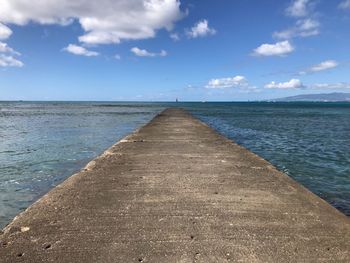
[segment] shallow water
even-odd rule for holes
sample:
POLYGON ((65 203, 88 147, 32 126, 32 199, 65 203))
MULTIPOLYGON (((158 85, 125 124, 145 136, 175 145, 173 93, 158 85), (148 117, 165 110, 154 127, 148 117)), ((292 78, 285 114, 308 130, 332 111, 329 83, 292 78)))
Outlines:
POLYGON ((169 106, 179 106, 187 109, 220 132, 268 160, 295 179, 345 213, 350 216, 350 103, 177 103, 145 103, 57 102, 0 102, 0 229, 4 226, 19 212, 25 209, 34 201, 63 180, 86 165, 93 158, 100 154, 115 142, 150 120, 159 112, 169 106))
POLYGON ((220 132, 271 162, 280 170, 286 173, 315 193, 346 214, 350 216, 350 103, 215 103, 203 103, 205 104, 190 109, 193 113, 220 132))
POLYGON ((93 158, 100 154, 107 148, 126 135, 151 120, 154 115, 164 108, 156 105, 141 104, 120 104, 116 107, 108 103, 10 103, 0 102, 0 228, 18 213, 26 208, 35 200, 69 176, 83 167, 93 158))

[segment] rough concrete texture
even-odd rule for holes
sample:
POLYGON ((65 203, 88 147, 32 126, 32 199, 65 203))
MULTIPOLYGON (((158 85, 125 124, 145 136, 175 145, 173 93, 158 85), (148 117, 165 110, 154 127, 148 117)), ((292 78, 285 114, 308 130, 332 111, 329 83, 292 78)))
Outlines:
POLYGON ((79 173, 71 177, 46 195, 15 219, 3 232, 0 247, 0 262, 213 262, 350 262, 350 220, 338 211, 279 171, 266 161, 222 136, 181 109, 167 109, 146 126, 113 146, 79 173))

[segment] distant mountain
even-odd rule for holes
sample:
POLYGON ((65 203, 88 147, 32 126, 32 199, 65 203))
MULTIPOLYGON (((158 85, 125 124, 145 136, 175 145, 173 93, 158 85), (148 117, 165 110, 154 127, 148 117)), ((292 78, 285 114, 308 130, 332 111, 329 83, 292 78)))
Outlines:
POLYGON ((327 94, 310 94, 300 95, 282 98, 271 100, 274 101, 284 101, 288 102, 297 101, 312 101, 331 102, 350 102, 350 93, 329 93, 327 94))

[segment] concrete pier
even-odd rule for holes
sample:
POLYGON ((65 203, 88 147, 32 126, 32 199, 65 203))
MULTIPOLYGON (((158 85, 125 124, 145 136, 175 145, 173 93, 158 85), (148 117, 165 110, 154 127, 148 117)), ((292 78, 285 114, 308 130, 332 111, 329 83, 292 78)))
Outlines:
POLYGON ((30 207, 5 228, 0 238, 0 262, 212 262, 350 262, 350 220, 341 213, 284 174, 276 170, 271 164, 219 134, 181 109, 167 109, 138 131, 122 140, 88 165, 85 169, 69 178, 30 207))

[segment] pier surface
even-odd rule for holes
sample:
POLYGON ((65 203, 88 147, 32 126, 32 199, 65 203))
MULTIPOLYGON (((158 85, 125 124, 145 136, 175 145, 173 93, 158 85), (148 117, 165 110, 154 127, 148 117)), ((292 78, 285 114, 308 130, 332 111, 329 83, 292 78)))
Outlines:
POLYGON ((5 228, 0 238, 0 262, 205 262, 350 262, 350 220, 327 203, 304 188, 261 158, 222 136, 181 109, 167 109, 138 131, 122 140, 92 162, 84 169, 55 188, 20 215, 5 228))

